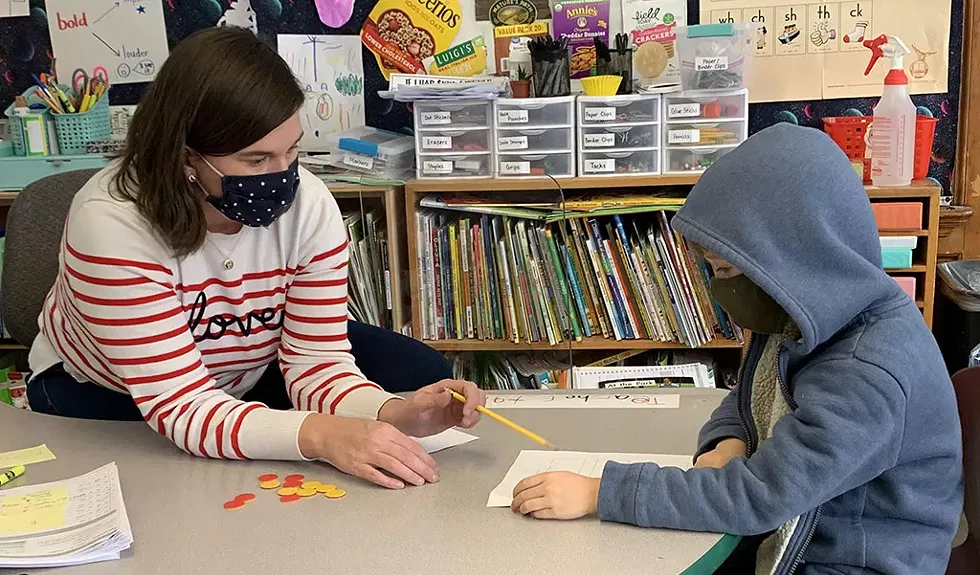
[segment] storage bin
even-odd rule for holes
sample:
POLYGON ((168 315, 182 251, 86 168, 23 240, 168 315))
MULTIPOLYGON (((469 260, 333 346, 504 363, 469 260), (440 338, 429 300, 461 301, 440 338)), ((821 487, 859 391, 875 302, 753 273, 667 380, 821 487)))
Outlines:
POLYGON ((980 341, 980 260, 959 260, 938 264, 937 269, 937 280, 938 286, 933 330, 947 367, 951 374, 967 366, 971 351, 980 341))
POLYGON ((917 282, 915 277, 909 276, 898 276, 893 278, 910 298, 914 300, 916 299, 916 288, 917 282))
POLYGON ((682 87, 685 92, 702 91, 734 90, 747 87, 754 47, 751 43, 757 24, 707 24, 676 28, 682 87))
POLYGON ((882 248, 890 248, 914 250, 917 246, 918 242, 918 237, 914 236, 889 236, 885 237, 880 237, 880 243, 882 248))
POLYGON ((487 178, 492 176, 492 166, 491 162, 492 154, 488 152, 479 154, 468 154, 452 156, 440 155, 419 155, 417 167, 417 177, 421 179, 426 178, 487 178))
POLYGON ((698 95, 682 93, 678 95, 664 94, 664 109, 663 116, 666 123, 682 122, 691 123, 696 123, 700 121, 713 122, 747 119, 748 103, 748 90, 741 90, 720 94, 714 94, 698 95))
POLYGON ((919 202, 872 202, 872 208, 879 230, 890 231, 921 230, 923 221, 923 204, 919 202))
POLYGON ((907 269, 912 267, 912 250, 904 248, 882 248, 882 264, 884 269, 907 269))
POLYGON ((579 96, 577 101, 579 123, 581 126, 610 124, 617 125, 623 124, 654 123, 660 121, 660 95, 631 94, 608 97, 579 96))
POLYGON ((655 175, 660 173, 659 164, 659 152, 655 149, 613 152, 589 152, 581 154, 579 174, 582 177, 590 177, 615 175, 632 176, 655 175))
POLYGON ((530 127, 534 128, 574 126, 575 121, 574 108, 574 95, 565 97, 518 99, 498 99, 494 101, 494 122, 497 129, 530 127))
POLYGON ((689 124, 677 123, 667 125, 664 129, 664 146, 670 148, 681 147, 704 148, 711 148, 736 147, 746 139, 746 126, 740 122, 730 122, 728 123, 709 123, 689 124))
POLYGON ((451 154, 485 152, 491 151, 491 131, 488 127, 455 130, 451 129, 417 132, 417 146, 419 153, 446 153, 451 154))
POLYGON ((31 183, 51 175, 77 170, 88 169, 101 169, 108 165, 109 161, 106 157, 100 154, 83 154, 71 156, 56 156, 34 157, 14 156, 0 158, 0 187, 7 190, 18 190, 22 189, 31 183))
POLYGON ((581 127, 579 144, 580 150, 601 149, 617 149, 658 148, 660 141, 658 124, 647 124, 635 126, 581 127))
POLYGON ((89 144, 109 140, 111 136, 111 126, 108 95, 103 95, 91 109, 83 113, 67 114, 51 114, 56 129, 59 152, 64 155, 70 155, 85 154, 89 144))
POLYGON ((663 173, 698 173, 704 171, 725 154, 735 148, 705 149, 687 149, 679 147, 663 149, 664 156, 663 173))
POLYGON ((455 101, 430 101, 414 103, 414 120, 416 132, 433 130, 458 129, 463 128, 486 127, 491 126, 490 115, 491 103, 486 100, 457 100, 455 101))
MULTIPOLYGON (((4 114, 8 119, 8 124, 7 131, 13 147, 13 154, 16 156, 26 156, 25 143, 23 129, 23 121, 21 117, 14 113, 15 104, 12 102, 5 110, 4 114)), ((44 101, 36 95, 35 87, 31 87, 22 94, 27 101, 28 105, 40 104, 44 104, 44 101)), ((32 110, 32 113, 42 115, 45 122, 45 130, 50 124, 51 114, 46 107, 44 111, 36 110, 32 110)), ((45 135, 48 139, 56 137, 52 132, 45 135)))
POLYGON ((363 126, 328 136, 325 143, 330 153, 327 160, 330 165, 384 179, 398 179, 411 169, 414 161, 415 140, 411 137, 363 126))
POLYGON ((572 136, 573 128, 534 129, 501 129, 496 131, 496 152, 500 154, 511 152, 525 153, 530 152, 544 153, 542 152, 573 151, 573 145, 572 136))
POLYGON ((502 178, 545 178, 549 175, 556 178, 570 177, 574 176, 573 152, 546 154, 516 154, 498 155, 496 176, 502 178))

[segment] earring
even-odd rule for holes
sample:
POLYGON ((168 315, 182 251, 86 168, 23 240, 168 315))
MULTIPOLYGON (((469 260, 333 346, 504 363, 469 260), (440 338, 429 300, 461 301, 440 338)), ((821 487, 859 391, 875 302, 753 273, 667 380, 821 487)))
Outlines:
POLYGON ((195 175, 194 174, 190 174, 188 177, 188 181, 192 183, 196 183, 197 181, 197 179, 195 175))

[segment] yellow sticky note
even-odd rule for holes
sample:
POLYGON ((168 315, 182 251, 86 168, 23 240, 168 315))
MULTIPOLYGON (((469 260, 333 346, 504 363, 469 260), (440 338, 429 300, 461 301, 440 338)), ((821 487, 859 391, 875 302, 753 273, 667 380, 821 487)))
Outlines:
POLYGON ((65 514, 69 501, 67 490, 59 487, 16 496, 0 497, 0 536, 27 533, 56 528, 63 526, 65 521, 65 514))
POLYGON ((55 456, 45 444, 33 447, 2 453, 0 453, 0 469, 43 462, 56 459, 55 456))

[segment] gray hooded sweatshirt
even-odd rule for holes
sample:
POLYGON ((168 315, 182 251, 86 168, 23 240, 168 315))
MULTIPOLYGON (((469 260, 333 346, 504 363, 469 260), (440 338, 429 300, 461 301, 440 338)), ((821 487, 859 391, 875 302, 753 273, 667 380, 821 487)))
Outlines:
POLYGON ((782 124, 763 130, 713 165, 696 185, 672 224, 685 238, 718 254, 743 272, 786 310, 802 334, 779 343, 776 358, 778 387, 790 410, 773 424, 769 438, 762 443, 753 415, 753 372, 766 346, 767 335, 754 336, 741 371, 738 390, 727 396, 700 433, 699 453, 711 449, 721 438, 739 437, 748 443, 749 458, 736 458, 721 469, 702 468, 685 471, 650 464, 606 464, 601 480, 598 511, 601 519, 644 526, 753 535, 790 527, 778 546, 773 573, 922 575, 944 573, 962 505, 961 433, 954 394, 940 352, 916 305, 882 269, 880 243, 868 196, 842 151, 821 131, 782 124))

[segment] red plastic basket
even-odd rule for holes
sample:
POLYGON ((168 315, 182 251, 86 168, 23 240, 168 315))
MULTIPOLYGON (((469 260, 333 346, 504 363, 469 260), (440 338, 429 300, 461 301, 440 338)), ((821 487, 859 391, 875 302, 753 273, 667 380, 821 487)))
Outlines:
MULTIPOLYGON (((824 118, 824 130, 842 149, 851 160, 863 160, 865 182, 871 182, 871 154, 867 147, 867 129, 873 120, 873 116, 850 116, 848 117, 832 117, 824 118)), ((922 179, 927 176, 931 158, 932 146, 934 141, 935 129, 938 119, 929 116, 917 115, 913 176, 914 179, 922 179)))

